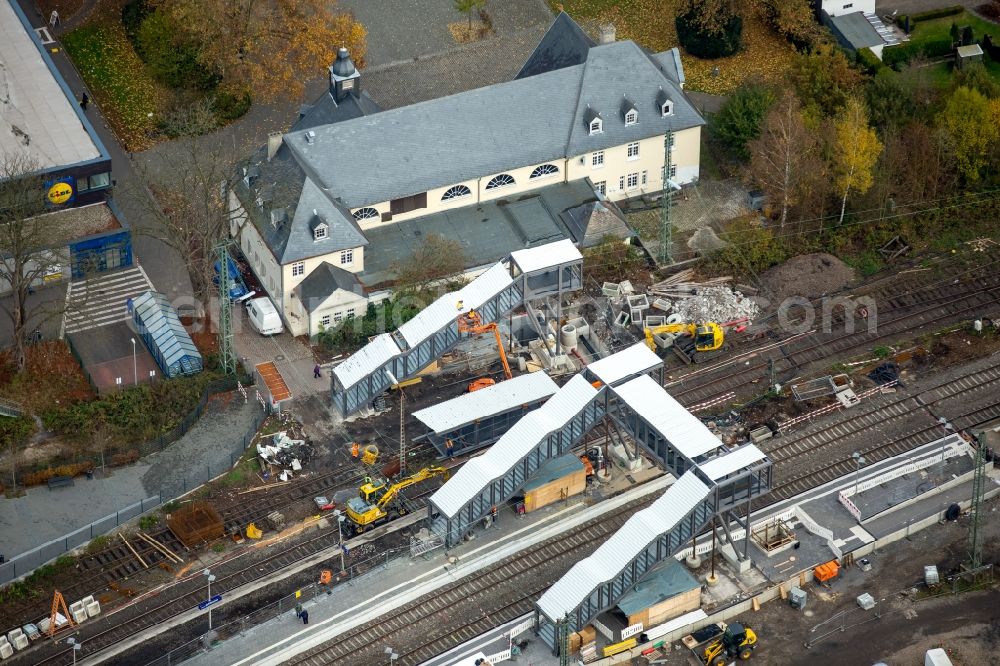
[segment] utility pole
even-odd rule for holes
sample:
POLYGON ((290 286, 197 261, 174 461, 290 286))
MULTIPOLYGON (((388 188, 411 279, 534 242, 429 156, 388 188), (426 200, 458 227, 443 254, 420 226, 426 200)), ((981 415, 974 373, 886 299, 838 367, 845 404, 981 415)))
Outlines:
POLYGON ((661 209, 661 219, 660 248, 658 262, 662 265, 668 265, 673 263, 672 250, 672 188, 671 183, 673 134, 669 130, 664 136, 664 164, 662 180, 663 190, 661 209))
POLYGON ((968 538, 968 560, 966 566, 970 571, 975 572, 982 564, 982 555, 981 551, 982 545, 978 537, 982 519, 982 501, 984 492, 986 460, 985 448, 986 448, 985 432, 980 432, 977 442, 970 513, 970 522, 968 538))
POLYGON ((405 414, 404 395, 402 387, 399 388, 400 404, 400 423, 399 446, 399 478, 405 477, 406 463, 406 448, 405 425, 405 414))
POLYGON ((234 344, 232 322, 232 307, 230 296, 232 281, 229 272, 229 264, 228 241, 224 241, 215 246, 219 267, 219 341, 220 363, 222 371, 227 375, 236 375, 236 358, 234 344))

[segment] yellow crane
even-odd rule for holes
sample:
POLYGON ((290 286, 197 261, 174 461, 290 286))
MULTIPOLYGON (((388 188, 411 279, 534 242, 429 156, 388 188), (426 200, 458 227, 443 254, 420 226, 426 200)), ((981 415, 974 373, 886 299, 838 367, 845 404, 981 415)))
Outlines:
POLYGON ((350 522, 350 526, 354 533, 358 534, 393 517, 405 515, 407 509, 400 503, 395 503, 390 516, 390 507, 398 497, 400 491, 412 485, 436 476, 448 477, 449 473, 447 468, 435 466, 422 469, 422 470, 393 484, 383 481, 377 484, 368 479, 359 489, 359 496, 347 501, 346 514, 350 522))

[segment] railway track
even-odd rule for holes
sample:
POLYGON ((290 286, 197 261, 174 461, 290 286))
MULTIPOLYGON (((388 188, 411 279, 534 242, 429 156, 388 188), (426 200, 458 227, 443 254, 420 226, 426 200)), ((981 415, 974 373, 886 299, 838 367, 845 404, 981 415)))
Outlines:
POLYGON ((578 560, 583 559, 639 509, 651 503, 653 499, 644 499, 625 505, 574 531, 535 545, 505 559, 486 571, 468 576, 437 591, 433 598, 416 600, 342 634, 322 645, 297 655, 285 663, 297 666, 326 666, 333 664, 348 666, 377 663, 384 658, 383 649, 386 644, 397 646, 400 666, 416 665, 498 625, 521 616, 533 608, 534 600, 578 560), (442 621, 444 616, 463 619, 458 626, 442 621))
MULTIPOLYGON (((204 587, 199 573, 186 578, 184 582, 160 592, 140 602, 137 606, 138 612, 122 616, 103 617, 79 626, 79 637, 84 647, 79 657, 89 658, 99 654, 104 650, 154 626, 165 623, 195 608, 204 598, 204 587)), ((303 541, 288 546, 266 556, 246 563, 225 563, 212 567, 217 577, 211 587, 219 594, 225 594, 272 575, 303 560, 329 551, 331 559, 336 556, 339 537, 336 530, 329 530, 303 541)), ((25 653, 19 653, 5 662, 15 666, 65 665, 72 663, 72 651, 58 643, 52 642, 40 645, 25 653)), ((411 510, 417 511, 426 506, 425 498, 434 490, 427 490, 406 500, 411 510)))
POLYGON ((769 494, 754 503, 754 508, 760 508, 794 496, 852 472, 855 465, 849 454, 857 450, 871 463, 904 453, 952 432, 937 419, 943 416, 957 431, 1000 417, 1000 367, 994 365, 952 381, 942 382, 915 395, 872 399, 862 404, 863 409, 848 420, 829 427, 820 427, 800 437, 772 440, 775 445, 762 447, 774 463, 776 483, 769 494), (834 450, 833 459, 816 462, 817 451, 834 450), (812 458, 813 464, 807 468, 801 463, 812 458))
MULTIPOLYGON (((877 332, 844 332, 835 334, 817 333, 807 336, 796 336, 792 339, 778 344, 764 356, 752 351, 703 369, 693 371, 667 384, 671 394, 683 404, 688 405, 707 402, 727 393, 740 391, 761 382, 773 361, 775 373, 793 373, 809 364, 869 348, 877 343, 888 343, 899 339, 908 333, 929 325, 935 325, 980 314, 986 309, 1000 304, 1000 276, 988 279, 981 278, 969 283, 963 283, 960 289, 936 289, 920 302, 919 309, 906 312, 889 311, 896 316, 887 320, 881 315, 877 332)), ((913 306, 906 305, 902 310, 909 310, 913 306)))

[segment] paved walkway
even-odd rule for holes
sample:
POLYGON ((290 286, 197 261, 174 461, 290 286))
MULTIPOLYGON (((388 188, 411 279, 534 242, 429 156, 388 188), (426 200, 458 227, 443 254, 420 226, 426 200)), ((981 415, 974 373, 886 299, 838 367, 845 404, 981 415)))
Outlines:
POLYGON ((244 405, 241 397, 225 404, 211 403, 203 417, 184 437, 135 465, 111 470, 106 477, 89 480, 79 476, 72 487, 50 490, 44 486, 29 489, 27 495, 16 499, 0 498, 0 553, 9 558, 67 534, 94 521, 101 519, 131 504, 156 495, 162 490, 189 490, 227 471, 232 466, 231 453, 236 442, 249 428, 260 411, 259 404, 244 405))

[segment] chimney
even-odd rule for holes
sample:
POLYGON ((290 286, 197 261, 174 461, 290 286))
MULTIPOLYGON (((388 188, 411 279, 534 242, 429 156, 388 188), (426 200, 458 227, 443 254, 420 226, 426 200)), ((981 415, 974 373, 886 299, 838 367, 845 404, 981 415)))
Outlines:
POLYGON ((610 23, 599 25, 599 44, 606 44, 616 42, 616 29, 614 25, 610 23))
POLYGON ((282 142, 283 136, 283 132, 271 132, 268 134, 267 153, 267 162, 271 161, 280 147, 282 142))

